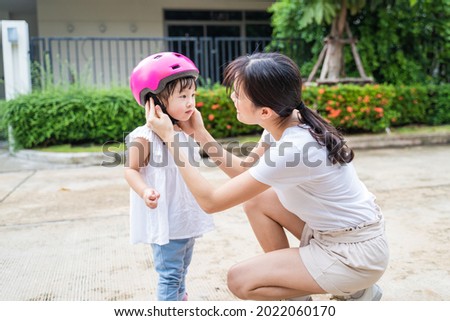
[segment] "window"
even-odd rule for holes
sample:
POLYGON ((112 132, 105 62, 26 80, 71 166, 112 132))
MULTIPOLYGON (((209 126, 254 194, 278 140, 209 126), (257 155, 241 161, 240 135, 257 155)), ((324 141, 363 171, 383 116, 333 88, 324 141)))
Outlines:
POLYGON ((210 10, 165 10, 164 15, 167 36, 172 37, 186 36, 195 37, 270 37, 272 32, 270 24, 270 14, 264 11, 210 10))

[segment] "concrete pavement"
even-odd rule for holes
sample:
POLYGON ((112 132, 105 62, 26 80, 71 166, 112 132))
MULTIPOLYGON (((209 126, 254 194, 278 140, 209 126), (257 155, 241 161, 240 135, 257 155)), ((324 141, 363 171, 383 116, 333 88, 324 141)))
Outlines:
MULTIPOLYGON (((156 275, 153 271, 150 248, 145 245, 130 245, 128 239, 128 187, 124 179, 122 166, 113 167, 62 165, 58 166, 10 157, 4 148, 0 154, 0 300, 90 300, 155 300, 156 275)), ((379 283, 384 289, 383 300, 450 300, 449 273, 450 245, 450 144, 393 149, 357 150, 354 162, 360 177, 377 197, 386 217, 391 253, 389 268, 379 283)), ((198 240, 188 278, 189 300, 236 300, 226 287, 226 272, 231 265, 261 252, 241 207, 236 207, 215 215, 216 230, 198 240)), ((204 166, 200 170, 214 184, 220 185, 227 177, 217 169, 204 166)), ((317 295, 316 300, 327 299, 317 295)), ((291 239, 293 246, 298 242, 291 239)))

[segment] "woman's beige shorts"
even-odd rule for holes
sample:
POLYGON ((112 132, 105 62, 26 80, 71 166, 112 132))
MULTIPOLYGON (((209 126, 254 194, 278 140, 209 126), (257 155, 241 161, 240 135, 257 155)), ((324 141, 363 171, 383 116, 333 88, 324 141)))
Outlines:
POLYGON ((378 281, 388 266, 389 250, 384 230, 384 220, 380 217, 377 221, 362 224, 356 227, 329 231, 317 231, 310 229, 306 224, 303 232, 299 252, 305 266, 321 288, 328 293, 336 295, 346 295, 369 287, 378 281))

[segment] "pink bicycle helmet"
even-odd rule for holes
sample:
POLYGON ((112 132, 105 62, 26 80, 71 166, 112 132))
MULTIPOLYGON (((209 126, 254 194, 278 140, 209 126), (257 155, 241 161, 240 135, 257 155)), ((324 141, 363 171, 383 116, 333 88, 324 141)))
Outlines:
POLYGON ((197 78, 200 73, 195 65, 190 59, 183 55, 175 52, 161 52, 152 55, 142 60, 133 70, 130 77, 130 84, 131 90, 135 99, 141 106, 145 106, 145 98, 148 93, 154 94, 155 95, 161 92, 169 82, 179 78, 190 76, 197 78))

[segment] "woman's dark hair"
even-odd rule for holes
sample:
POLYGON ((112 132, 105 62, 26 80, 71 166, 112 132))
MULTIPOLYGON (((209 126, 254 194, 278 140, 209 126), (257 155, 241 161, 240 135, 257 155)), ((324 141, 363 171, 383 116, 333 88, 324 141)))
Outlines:
POLYGON ((348 147, 341 133, 324 119, 315 111, 305 106, 302 100, 302 80, 298 66, 287 56, 277 53, 257 53, 240 57, 230 63, 225 69, 223 83, 229 91, 233 91, 233 87, 237 90, 243 90, 255 107, 269 107, 273 110, 283 119, 289 117, 294 109, 298 109, 301 117, 300 122, 308 125, 311 134, 319 144, 327 148, 329 160, 334 164, 342 164, 351 162, 354 156, 352 149, 348 147))

